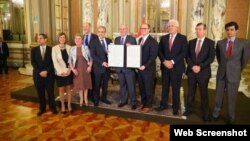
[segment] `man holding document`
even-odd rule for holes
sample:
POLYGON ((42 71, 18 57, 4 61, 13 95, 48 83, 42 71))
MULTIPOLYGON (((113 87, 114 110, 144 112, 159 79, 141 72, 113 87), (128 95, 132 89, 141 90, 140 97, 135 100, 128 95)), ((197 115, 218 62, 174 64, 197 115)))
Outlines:
POLYGON ((112 41, 111 39, 105 37, 106 35, 106 27, 102 26, 99 26, 98 29, 98 38, 97 38, 90 43, 90 48, 91 56, 93 60, 93 64, 94 84, 93 88, 94 100, 94 106, 99 106, 99 98, 103 103, 107 104, 111 104, 111 103, 107 98, 107 94, 108 82, 110 74, 110 69, 109 67, 107 55, 108 51, 108 45, 113 42, 112 41), (100 98, 100 95, 100 88, 102 88, 102 94, 100 98))
POLYGON ((136 39, 130 35, 128 35, 128 29, 127 25, 123 24, 121 24, 119 29, 120 33, 120 36, 116 37, 115 40, 115 44, 118 45, 123 45, 124 50, 124 54, 123 67, 118 67, 117 66, 116 71, 118 75, 120 87, 120 93, 119 91, 120 97, 120 102, 118 105, 118 107, 122 107, 126 105, 128 102, 128 94, 130 94, 130 99, 131 109, 134 110, 136 109, 137 100, 136 99, 135 81, 135 69, 133 68, 127 68, 127 48, 132 47, 134 47, 129 45, 136 45, 136 39))

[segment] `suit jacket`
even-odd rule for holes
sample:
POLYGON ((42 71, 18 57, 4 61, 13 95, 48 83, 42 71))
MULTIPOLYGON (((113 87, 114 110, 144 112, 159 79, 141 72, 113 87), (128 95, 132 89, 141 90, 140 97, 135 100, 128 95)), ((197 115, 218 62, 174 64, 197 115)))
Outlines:
MULTIPOLYGON (((137 44, 136 40, 133 36, 129 35, 127 35, 125 40, 124 43, 124 65, 125 67, 123 68, 118 68, 120 67, 116 68, 117 73, 118 72, 119 72, 123 70, 125 72, 130 71, 134 71, 134 69, 126 68, 126 59, 127 59, 126 56, 127 56, 126 51, 126 46, 127 48, 126 44, 128 43, 132 45, 136 45, 137 44)), ((117 37, 115 39, 115 44, 120 45, 121 37, 121 36, 117 37)))
POLYGON ((227 80, 230 82, 234 82, 239 83, 241 76, 241 72, 248 62, 250 55, 250 44, 246 40, 238 38, 235 38, 234 42, 233 43, 233 48, 231 57, 227 60, 226 54, 227 38, 224 39, 219 41, 218 42, 216 46, 216 56, 219 64, 217 72, 217 79, 223 79, 226 75, 227 80))
MULTIPOLYGON (((173 60, 175 64, 173 66, 173 71, 175 71, 179 73, 183 73, 185 70, 184 58, 186 57, 187 49, 187 40, 186 36, 183 35, 179 33, 177 33, 175 38, 173 42, 171 52, 169 49, 169 42, 170 34, 165 35, 161 37, 159 44, 159 57, 161 62, 165 62, 163 61, 166 60, 173 60)), ((162 64, 164 63, 161 63, 161 69, 168 69, 162 64)))
MULTIPOLYGON (((55 70, 56 74, 59 76, 63 73, 67 72, 68 70, 68 68, 62 57, 61 48, 60 49, 59 45, 57 45, 53 47, 52 50, 52 57, 53 63, 55 70)), ((70 53, 71 46, 67 45, 66 44, 66 49, 68 56, 70 53)))
POLYGON ((196 65, 197 65, 201 67, 201 71, 197 74, 199 77, 208 78, 212 77, 211 76, 211 69, 210 65, 213 61, 215 57, 215 42, 212 40, 208 38, 205 38, 201 47, 200 53, 199 54, 197 58, 195 53, 196 47, 197 37, 196 39, 190 40, 188 44, 188 51, 186 59, 188 65, 187 70, 187 74, 189 77, 193 77, 195 74, 194 72, 193 74, 192 67, 196 65))
POLYGON ((54 73, 55 75, 54 68, 52 58, 52 47, 48 46, 46 46, 45 54, 44 56, 44 60, 42 60, 42 54, 41 56, 40 46, 36 46, 38 47, 33 47, 31 50, 31 63, 33 67, 33 77, 36 78, 40 78, 40 72, 46 70, 48 72, 47 77, 49 79, 54 79, 54 73))
MULTIPOLYGON (((93 72, 104 73, 106 69, 102 64, 104 62, 108 62, 107 53, 103 48, 99 39, 100 38, 97 38, 91 42, 90 45, 90 50, 91 56, 93 60, 93 72)), ((111 42, 112 44, 112 40, 108 38, 105 38, 106 43, 107 47, 111 42)))
MULTIPOLYGON (((89 41, 89 45, 88 48, 90 46, 91 42, 92 42, 97 38, 99 37, 95 34, 93 33, 89 33, 91 34, 89 41)), ((83 35, 83 40, 85 37, 85 35, 83 35)), ((83 43, 85 44, 84 40, 83 43)))
MULTIPOLYGON (((142 51, 141 53, 142 59, 141 57, 142 61, 141 59, 142 65, 144 65, 146 67, 144 71, 145 72, 149 72, 147 71, 154 72, 156 71, 156 59, 158 51, 158 44, 156 40, 151 36, 149 35, 144 43, 142 47, 142 51)), ((141 37, 139 40, 139 45, 142 39, 141 37)))
POLYGON ((9 56, 9 51, 8 46, 6 42, 2 42, 2 48, 3 54, 0 54, 1 58, 3 59, 7 59, 9 56))

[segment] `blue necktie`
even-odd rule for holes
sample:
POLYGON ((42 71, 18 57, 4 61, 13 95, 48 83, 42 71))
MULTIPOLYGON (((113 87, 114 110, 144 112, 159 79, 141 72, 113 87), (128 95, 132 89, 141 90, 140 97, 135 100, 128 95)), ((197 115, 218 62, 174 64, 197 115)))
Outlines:
POLYGON ((105 45, 104 40, 101 40, 101 44, 105 52, 106 52, 106 48, 105 45))
POLYGON ((89 46, 88 39, 88 35, 85 35, 85 41, 84 41, 86 46, 89 46))
POLYGON ((122 36, 121 39, 120 44, 123 45, 124 43, 124 38, 122 36))

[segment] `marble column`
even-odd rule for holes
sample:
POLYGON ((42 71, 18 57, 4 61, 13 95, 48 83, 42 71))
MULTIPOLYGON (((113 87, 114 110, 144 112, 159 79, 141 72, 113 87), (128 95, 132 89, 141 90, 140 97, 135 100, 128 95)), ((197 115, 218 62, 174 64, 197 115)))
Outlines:
MULTIPOLYGON (((208 29, 209 34, 211 35, 210 38, 212 38, 216 43, 219 39, 220 41, 223 37, 225 21, 225 16, 226 4, 226 0, 212 0, 212 4, 210 8, 211 8, 211 15, 209 16, 211 20, 210 31, 208 29)), ((212 76, 209 83, 208 88, 212 89, 216 89, 216 79, 218 64, 216 58, 215 61, 211 64, 212 76)))
POLYGON ((205 1, 203 0, 192 0, 191 3, 190 16, 189 14, 188 22, 190 26, 187 27, 187 34, 188 32, 187 36, 189 40, 190 39, 196 38, 195 32, 195 28, 196 24, 200 22, 204 22, 204 7, 205 1))
POLYGON ((225 21, 226 2, 226 0, 212 0, 212 11, 211 20, 212 18, 211 23, 211 33, 214 40, 217 41, 223 38, 224 29, 225 21))
POLYGON ((82 2, 82 6, 83 12, 82 10, 83 16, 83 24, 84 22, 88 22, 92 23, 93 21, 93 1, 91 0, 85 0, 83 1, 82 2))
POLYGON ((98 3, 98 12, 99 10, 98 14, 98 18, 97 25, 100 26, 106 26, 107 22, 107 0, 99 0, 98 3))

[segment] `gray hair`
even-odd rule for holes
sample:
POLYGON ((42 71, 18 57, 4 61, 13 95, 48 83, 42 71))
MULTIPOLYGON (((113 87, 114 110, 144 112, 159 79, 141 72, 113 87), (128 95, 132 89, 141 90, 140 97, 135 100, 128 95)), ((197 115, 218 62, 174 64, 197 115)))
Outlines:
POLYGON ((177 27, 179 27, 179 22, 175 19, 170 19, 168 23, 172 23, 177 27))

